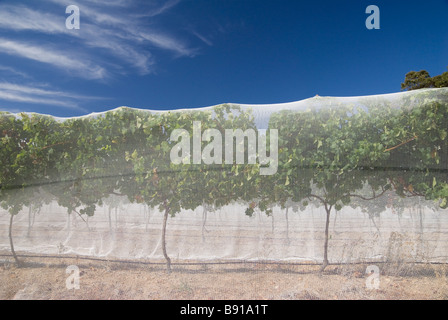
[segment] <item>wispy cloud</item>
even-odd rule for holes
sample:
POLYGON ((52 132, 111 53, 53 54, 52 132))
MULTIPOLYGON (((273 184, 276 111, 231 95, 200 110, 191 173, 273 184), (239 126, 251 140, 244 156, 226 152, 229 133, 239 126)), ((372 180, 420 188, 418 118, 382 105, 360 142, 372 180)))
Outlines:
POLYGON ((90 0, 90 3, 92 3, 96 5, 105 6, 114 6, 123 7, 129 5, 129 0, 90 0))
POLYGON ((55 90, 29 85, 21 85, 14 83, 4 82, 0 82, 0 100, 5 100, 15 102, 22 102, 36 104, 43 104, 85 112, 88 111, 84 108, 79 106, 79 101, 96 100, 105 98, 86 96, 74 93, 55 90))
POLYGON ((201 34, 200 34, 196 31, 192 31, 193 36, 194 35, 209 46, 213 46, 213 42, 201 34))
POLYGON ((32 10, 22 5, 15 6, 11 5, 2 5, 0 12, 0 28, 18 31, 22 31, 26 30, 47 33, 47 34, 64 33, 68 33, 64 21, 63 16, 59 16, 49 13, 32 10))
MULTIPOLYGON (((156 31, 146 26, 140 21, 123 18, 123 16, 100 11, 89 7, 83 7, 83 13, 93 22, 85 27, 88 33, 86 41, 91 44, 96 43, 97 38, 101 37, 105 40, 110 41, 115 41, 119 40, 120 44, 127 44, 139 49, 143 52, 147 52, 144 48, 147 43, 155 47, 173 52, 178 56, 194 56, 195 49, 190 48, 181 40, 169 35, 162 31, 156 31)), ((133 15, 137 17, 144 17, 153 16, 161 14, 179 2, 178 0, 173 1, 169 1, 160 8, 143 15, 133 15)), ((51 1, 59 1, 57 0, 48 0, 51 1)))
POLYGON ((146 17, 153 17, 161 14, 173 7, 177 5, 180 1, 181 0, 168 0, 161 6, 157 8, 147 12, 145 14, 146 17))
POLYGON ((16 113, 25 112, 28 111, 24 109, 12 108, 7 107, 0 105, 0 112, 5 112, 16 113))
POLYGON ((44 48, 43 46, 31 45, 6 39, 0 38, 0 52, 33 60, 66 70, 76 72, 78 76, 79 76, 91 79, 101 79, 105 77, 106 71, 105 69, 97 65, 85 61, 75 57, 69 57, 66 53, 50 48, 44 48))
POLYGON ((159 56, 176 58, 197 56, 199 50, 191 45, 189 40, 198 43, 195 36, 208 46, 213 46, 211 34, 193 32, 175 24, 164 26, 165 18, 183 0, 42 0, 38 2, 0 2, 0 111, 9 102, 19 103, 25 107, 40 104, 87 112, 81 105, 95 99, 103 98, 83 96, 55 88, 61 85, 52 82, 59 78, 59 73, 76 78, 105 82, 123 75, 135 74, 143 75, 155 72, 159 56), (77 30, 68 30, 65 25, 66 14, 64 8, 69 5, 76 5, 80 8, 81 28, 77 30), (49 71, 51 79, 33 72, 35 66, 49 71), (44 81, 52 83, 43 86, 44 81))
POLYGON ((9 90, 23 93, 28 94, 48 96, 53 96, 78 99, 105 99, 101 97, 86 96, 68 92, 53 90, 44 89, 39 87, 26 86, 13 83, 4 82, 0 82, 0 90, 9 90))
POLYGON ((0 65, 0 71, 2 71, 2 73, 5 73, 9 75, 19 76, 19 77, 28 79, 31 78, 27 73, 23 72, 9 66, 4 66, 0 65))
POLYGON ((23 96, 25 95, 9 92, 7 92, 0 90, 0 99, 5 100, 17 102, 22 102, 38 104, 53 105, 71 109, 75 109, 81 111, 86 111, 86 110, 78 106, 74 103, 61 100, 49 99, 41 98, 37 97, 23 96))
POLYGON ((189 48, 179 41, 169 37, 164 36, 163 34, 149 32, 145 33, 141 32, 137 34, 140 38, 149 42, 159 48, 169 50, 177 54, 177 56, 188 56, 193 57, 196 53, 196 49, 189 48))
POLYGON ((125 0, 82 0, 45 0, 52 9, 46 12, 22 5, 0 4, 0 29, 14 31, 0 40, 0 52, 6 54, 32 60, 50 65, 57 68, 70 71, 74 76, 92 79, 103 79, 116 73, 130 73, 134 71, 140 74, 147 74, 152 72, 156 63, 156 54, 153 49, 161 49, 172 53, 174 57, 186 56, 191 57, 196 54, 195 49, 191 48, 183 41, 163 31, 157 30, 142 17, 152 17, 164 14, 178 4, 181 0, 171 0, 163 2, 154 1, 147 3, 125 0), (64 7, 73 4, 79 6, 81 14, 81 30, 66 30, 65 23, 64 7), (18 34, 26 33, 41 34, 58 37, 51 45, 38 43, 32 44, 21 42, 14 36, 18 34), (73 47, 64 43, 61 36, 72 38, 70 43, 76 45, 76 57, 73 53, 73 47), (137 4, 142 7, 143 15, 134 14, 137 4), (56 4, 60 9, 61 14, 50 13, 56 9, 50 4, 56 4), (82 52, 82 59, 77 56, 82 52))

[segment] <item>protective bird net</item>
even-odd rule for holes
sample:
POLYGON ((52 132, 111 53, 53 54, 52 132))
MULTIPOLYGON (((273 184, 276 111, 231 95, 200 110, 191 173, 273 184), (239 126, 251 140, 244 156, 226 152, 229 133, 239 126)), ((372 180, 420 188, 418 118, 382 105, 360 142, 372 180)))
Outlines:
POLYGON ((249 105, 227 104, 206 108, 163 111, 142 110, 125 107, 75 118, 62 118, 32 113, 0 113, 0 250, 38 254, 75 255, 131 260, 166 261, 167 265, 177 261, 268 261, 330 263, 375 262, 448 262, 448 202, 448 89, 442 88, 363 97, 316 97, 297 102, 274 105, 249 105))

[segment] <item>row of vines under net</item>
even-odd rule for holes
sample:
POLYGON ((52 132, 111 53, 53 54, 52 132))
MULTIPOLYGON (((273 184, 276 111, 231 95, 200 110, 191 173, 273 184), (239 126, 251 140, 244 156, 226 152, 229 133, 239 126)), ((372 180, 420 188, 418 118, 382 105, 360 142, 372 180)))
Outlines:
POLYGON ((448 197, 448 89, 429 89, 381 96, 338 98, 319 97, 289 104, 260 106, 224 105, 200 109, 161 112, 124 108, 77 118, 58 118, 44 115, 0 112, 0 229, 0 251, 9 251, 19 265, 21 253, 164 262, 169 270, 172 264, 186 261, 217 262, 254 261, 321 264, 323 269, 331 263, 447 263, 448 217, 446 213, 448 197))

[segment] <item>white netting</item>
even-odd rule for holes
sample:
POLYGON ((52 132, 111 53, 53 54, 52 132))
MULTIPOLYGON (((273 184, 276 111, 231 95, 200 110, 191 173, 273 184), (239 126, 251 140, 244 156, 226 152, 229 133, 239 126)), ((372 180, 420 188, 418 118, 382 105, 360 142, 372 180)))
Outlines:
MULTIPOLYGON (((311 208, 298 212, 274 207, 271 217, 260 212, 251 217, 244 215, 245 206, 234 204, 215 211, 206 211, 202 208, 182 212, 174 218, 170 218, 167 227, 167 250, 172 258, 178 260, 201 260, 226 259, 302 261, 321 262, 323 255, 324 233, 326 215, 322 208, 311 208)), ((55 203, 42 206, 38 211, 26 208, 18 215, 13 228, 15 250, 34 253, 83 255, 127 259, 163 259, 161 244, 161 227, 164 213, 143 205, 124 203, 114 207, 104 206, 98 208, 93 217, 81 217, 74 213, 70 215, 55 203)), ((405 209, 402 213, 395 213, 392 207, 375 218, 356 209, 345 209, 332 216, 330 223, 329 260, 335 263, 342 262, 371 261, 446 262, 448 258, 448 216, 443 212, 421 205, 405 209)), ((3 209, 0 213, 1 243, 0 249, 10 250, 8 235, 9 213, 3 209)))
MULTIPOLYGON (((48 167, 44 173, 49 176, 58 170, 61 181, 41 181, 48 178, 33 172, 29 174, 36 181, 22 181, 18 176, 15 181, 2 179, 4 208, 0 212, 0 250, 10 250, 10 212, 16 210, 12 231, 15 251, 59 255, 67 254, 126 259, 165 259, 161 242, 166 241, 166 253, 174 260, 262 260, 323 262, 324 258, 325 233, 327 214, 324 202, 317 201, 318 196, 300 198, 303 191, 298 192, 300 175, 289 172, 285 180, 275 180, 278 174, 286 174, 288 162, 279 160, 277 173, 254 183, 257 172, 234 184, 239 188, 232 198, 221 203, 217 194, 227 192, 228 184, 219 189, 220 182, 236 180, 237 173, 213 177, 218 190, 208 189, 210 196, 205 198, 200 185, 209 183, 207 176, 195 186, 195 178, 187 177, 172 188, 167 199, 157 199, 164 177, 177 172, 160 171, 163 162, 143 163, 152 153, 144 154, 140 165, 137 160, 145 148, 138 143, 151 143, 134 136, 141 129, 143 135, 152 136, 146 128, 157 128, 160 124, 152 122, 146 126, 123 118, 127 128, 115 133, 113 124, 105 130, 92 143, 109 141, 105 132, 115 135, 110 143, 104 142, 105 150, 98 148, 98 153, 103 152, 102 173, 88 175, 89 170, 97 170, 98 165, 89 168, 89 158, 81 159, 66 154, 67 162, 79 162, 84 171, 79 173, 79 179, 72 173, 60 168, 48 167), (170 209, 176 207, 175 216, 169 216, 166 227, 166 236, 162 237, 166 201, 172 201, 170 209), (22 183, 27 184, 25 199, 17 207, 14 201, 15 193, 22 194, 22 183), (93 184, 76 193, 77 187, 73 181, 93 184), (67 194, 61 194, 59 189, 68 188, 74 192, 73 203, 67 194), (264 191, 255 191, 248 195, 243 193, 253 187, 258 182, 264 191), (258 204, 275 192, 276 196, 267 201, 267 208, 258 204), (120 157, 109 159, 108 149, 113 149, 120 157), (102 190, 109 185, 109 193, 102 191, 101 196, 95 196, 96 189, 102 190), (141 180, 134 178, 123 184, 127 177, 141 174, 141 180), (191 191, 184 185, 177 195, 179 184, 191 184, 191 191), (132 138, 117 143, 115 136, 132 138), (81 211, 94 204, 94 211, 81 211), (284 187, 296 183, 297 188, 284 187), (14 187, 6 189, 7 183, 14 187)), ((351 199, 351 203, 342 205, 339 211, 331 211, 328 232, 328 262, 339 263, 362 261, 447 262, 448 216, 439 206, 444 197, 443 192, 427 200, 419 192, 416 177, 406 178, 404 198, 397 195, 399 177, 394 176, 393 187, 382 181, 374 187, 382 193, 381 197, 371 200, 351 199), (385 191, 381 183, 389 185, 385 191)), ((279 148, 288 153, 282 141, 291 137, 281 135, 289 129, 287 122, 296 113, 319 112, 342 106, 357 107, 370 113, 381 107, 400 110, 415 110, 438 102, 446 117, 446 89, 439 89, 379 96, 339 98, 318 97, 288 104, 258 106, 241 105, 241 114, 251 109, 254 118, 241 118, 254 123, 259 132, 266 133, 266 129, 279 128, 279 148), (284 118, 285 127, 271 127, 284 121, 272 122, 273 115, 284 118)), ((435 151, 428 149, 435 164, 426 167, 438 171, 428 188, 432 190, 441 184, 440 178, 446 173, 446 137, 441 136, 435 151)), ((26 127, 32 138, 20 137, 29 147, 30 153, 47 151, 48 144, 55 144, 54 153, 73 150, 66 146, 56 149, 62 142, 45 142, 40 146, 34 145, 37 133, 26 127)), ((400 135, 398 130, 397 142, 393 148, 404 144, 416 152, 420 145, 412 147, 407 143, 416 137, 400 135)), ((310 148, 318 152, 324 148, 331 148, 327 141, 316 138, 310 148)), ((189 110, 180 110, 169 113, 139 110, 140 114, 148 113, 159 115, 188 114, 189 110)), ((211 111, 212 116, 198 119, 214 123, 217 109, 205 108, 194 112, 211 111)), ((154 139, 155 152, 166 147, 165 141, 154 139)), ((334 207, 340 204, 337 193, 327 201, 334 207)), ((106 118, 103 113, 82 117, 87 120, 106 118)), ((321 197, 328 196, 315 181, 313 186, 321 197)), ((180 128, 192 129, 182 125, 183 118, 176 118, 180 128)), ((397 158, 390 163, 393 172, 397 167, 397 158)), ((304 175, 307 170, 325 170, 318 166, 313 169, 304 166, 304 175)), ((72 119, 57 118, 57 123, 66 123, 72 119)), ((119 115, 123 109, 117 109, 108 115, 119 115)), ((51 164, 52 153, 47 155, 48 161, 41 165, 51 164)), ((314 135, 319 138, 320 128, 314 128, 314 135)), ((382 174, 386 171, 384 167, 375 169, 382 174)), ((6 121, 0 129, 9 130, 6 121)), ((398 167, 407 175, 410 169, 398 167)), ((441 130, 440 125, 426 131, 441 130)), ((44 124, 41 135, 48 134, 44 124)), ((301 139, 299 127, 294 133, 301 139)), ((360 167, 368 156, 355 165, 360 167)), ((165 123, 163 132, 171 129, 165 123)), ((369 178, 376 178, 374 169, 369 178)), ((344 170, 350 170, 343 165, 337 164, 344 170)), ((123 110, 132 114, 133 108, 123 110)), ((9 165, 5 159, 3 170, 9 165)), ((370 190, 363 196, 370 197, 370 190)), ((76 140, 72 146, 80 145, 76 140)), ((229 119, 229 111, 224 118, 229 119)))

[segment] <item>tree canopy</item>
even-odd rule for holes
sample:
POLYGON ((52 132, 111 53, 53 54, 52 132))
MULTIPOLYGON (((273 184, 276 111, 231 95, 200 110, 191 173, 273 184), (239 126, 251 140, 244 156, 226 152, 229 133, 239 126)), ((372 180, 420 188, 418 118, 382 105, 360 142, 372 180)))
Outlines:
POLYGON ((406 74, 404 82, 400 85, 402 90, 415 90, 425 88, 437 88, 448 87, 448 71, 436 76, 431 77, 427 70, 421 70, 419 71, 411 71, 406 74))

